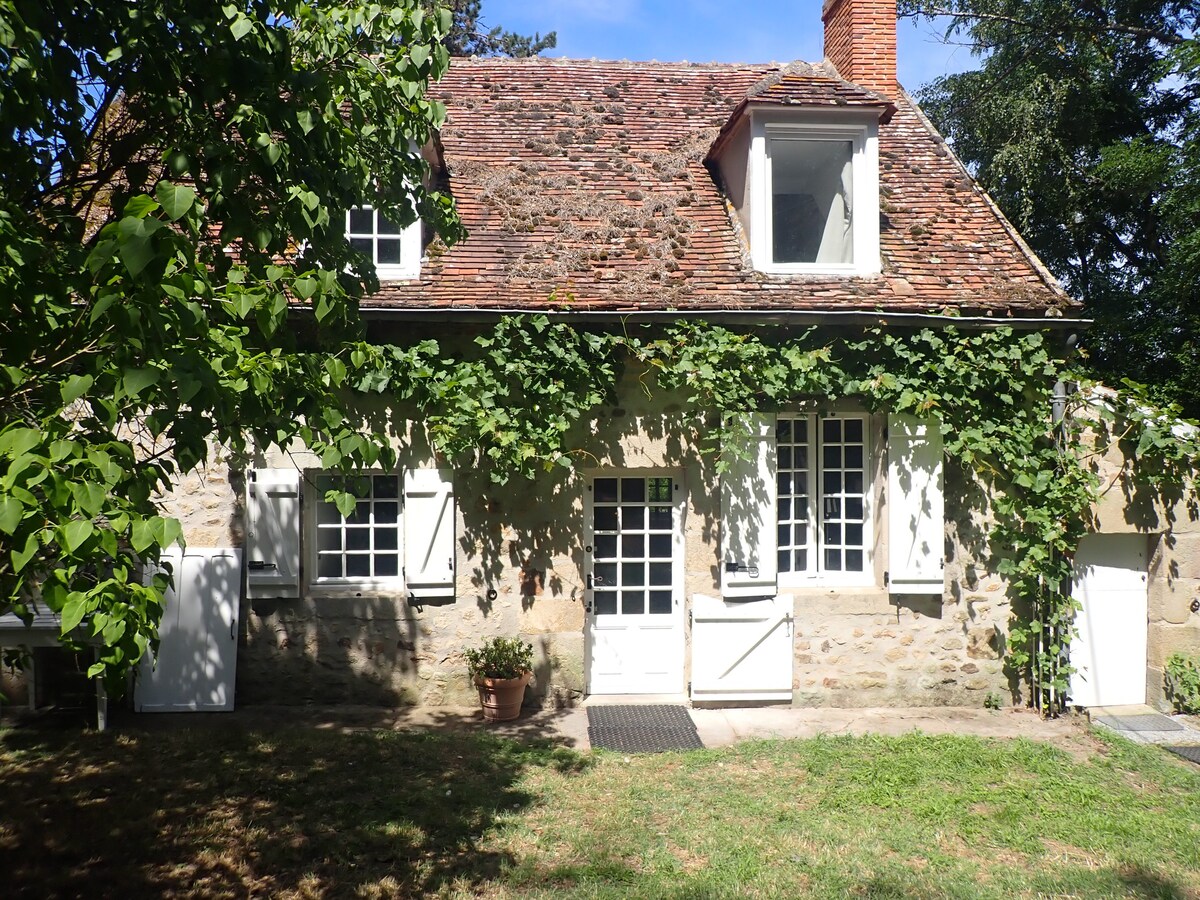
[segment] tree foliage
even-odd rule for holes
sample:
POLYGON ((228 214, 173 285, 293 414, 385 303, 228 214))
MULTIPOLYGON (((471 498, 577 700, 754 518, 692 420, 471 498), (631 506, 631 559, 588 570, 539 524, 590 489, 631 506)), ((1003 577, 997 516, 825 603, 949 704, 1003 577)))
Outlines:
POLYGON ((445 0, 452 13, 452 26, 444 42, 452 56, 494 56, 525 57, 534 56, 557 45, 556 33, 521 35, 496 27, 484 31, 480 21, 481 0, 445 0))
POLYGON ((99 641, 101 671, 115 690, 157 633, 165 579, 142 585, 142 563, 155 559, 181 535, 179 523, 162 516, 156 498, 219 443, 235 450, 302 439, 336 464, 365 467, 388 459, 388 438, 366 432, 343 413, 347 359, 372 359, 377 351, 359 341, 356 299, 376 284, 371 264, 352 251, 344 235, 344 209, 369 202, 401 224, 419 216, 452 242, 461 230, 449 198, 421 189, 429 170, 418 151, 445 114, 424 92, 448 65, 449 13, 409 0, 376 3, 263 0, 224 5, 165 0, 128 3, 0 0, 0 392, 0 610, 28 616, 35 602, 61 614, 64 642, 99 641), (303 306, 302 328, 284 327, 290 304, 303 306))
POLYGON ((980 69, 938 79, 920 92, 925 109, 1040 256, 1097 321, 1085 342, 1096 372, 1115 383, 1125 376, 1153 385, 1158 399, 1181 402, 1191 416, 1200 414, 1200 144, 1200 7, 1191 0, 1092 0, 1081 4, 1056 0, 909 0, 901 3, 902 15, 949 16, 948 40, 965 40, 980 57, 980 69))

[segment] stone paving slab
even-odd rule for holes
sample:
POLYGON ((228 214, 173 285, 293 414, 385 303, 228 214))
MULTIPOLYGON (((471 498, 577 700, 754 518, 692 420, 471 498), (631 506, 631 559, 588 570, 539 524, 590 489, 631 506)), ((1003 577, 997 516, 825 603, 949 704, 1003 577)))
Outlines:
POLYGON ((1160 713, 1147 713, 1131 715, 1102 715, 1094 717, 1091 721, 1118 731, 1149 732, 1159 732, 1186 731, 1185 726, 1175 721, 1170 717, 1160 713))
POLYGON ((1200 746, 1175 746, 1163 745, 1166 750, 1200 766, 1200 746))
POLYGON ((1147 705, 1118 707, 1094 708, 1089 711, 1089 717, 1092 723, 1138 743, 1162 746, 1177 753, 1179 748, 1184 748, 1187 752, 1178 754, 1190 760, 1193 749, 1200 752, 1200 731, 1194 727, 1194 719, 1182 716, 1172 717, 1161 713, 1147 705))

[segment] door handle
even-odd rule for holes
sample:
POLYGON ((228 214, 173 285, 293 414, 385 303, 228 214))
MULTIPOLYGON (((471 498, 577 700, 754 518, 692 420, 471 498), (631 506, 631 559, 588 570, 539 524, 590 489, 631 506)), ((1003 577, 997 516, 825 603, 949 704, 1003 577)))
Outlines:
POLYGON ((236 640, 236 620, 237 622, 236 615, 231 617, 230 636, 231 640, 236 640))

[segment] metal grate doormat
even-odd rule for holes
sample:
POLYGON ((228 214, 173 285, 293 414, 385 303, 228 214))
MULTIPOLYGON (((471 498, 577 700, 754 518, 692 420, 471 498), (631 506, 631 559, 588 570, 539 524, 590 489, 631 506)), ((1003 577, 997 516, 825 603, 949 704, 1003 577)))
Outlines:
POLYGON ((673 705, 605 705, 587 707, 589 740, 592 748, 626 752, 659 752, 704 748, 686 707, 673 705))
POLYGON ((1122 730, 1138 732, 1163 731, 1185 731, 1185 727, 1172 719, 1168 716, 1160 714, 1137 714, 1124 716, 1118 715, 1107 715, 1094 717, 1095 722, 1116 730, 1122 730))
POLYGON ((1194 763, 1200 765, 1200 746, 1165 746, 1164 749, 1194 763))

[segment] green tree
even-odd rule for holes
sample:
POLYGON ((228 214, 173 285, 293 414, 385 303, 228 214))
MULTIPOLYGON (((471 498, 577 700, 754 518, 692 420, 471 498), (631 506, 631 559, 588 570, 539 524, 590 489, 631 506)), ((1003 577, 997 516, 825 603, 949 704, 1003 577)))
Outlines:
POLYGON ((539 32, 531 36, 517 34, 498 27, 483 31, 480 22, 481 0, 445 0, 452 13, 452 27, 444 42, 453 56, 498 56, 521 57, 535 56, 545 50, 554 48, 557 43, 555 31, 542 36, 539 32))
POLYGON ((1113 382, 1125 377, 1150 384, 1157 400, 1180 402, 1189 414, 1200 415, 1200 43, 1196 37, 1200 8, 1193 0, 908 0, 900 5, 902 15, 948 18, 948 39, 966 40, 980 59, 979 69, 938 79, 920 92, 924 108, 1039 255, 1097 322, 1084 341, 1097 375, 1113 382))
POLYGON ((28 615, 34 602, 61 613, 63 640, 100 639, 102 658, 95 668, 115 690, 155 636, 166 580, 140 585, 142 566, 177 541, 180 525, 161 515, 156 497, 222 443, 233 450, 303 439, 335 467, 388 464, 388 440, 347 419, 342 388, 388 352, 360 341, 356 299, 376 285, 372 266, 351 249, 344 235, 344 210, 367 201, 403 224, 419 216, 451 243, 461 232, 450 198, 422 189, 429 169, 419 152, 445 112, 425 91, 447 68, 450 13, 413 0, 326 3, 313 0, 244 0, 226 5, 169 0, 115 3, 98 0, 0 0, 0 451, 0 611, 28 615), (304 309, 289 320, 289 303, 304 309))

